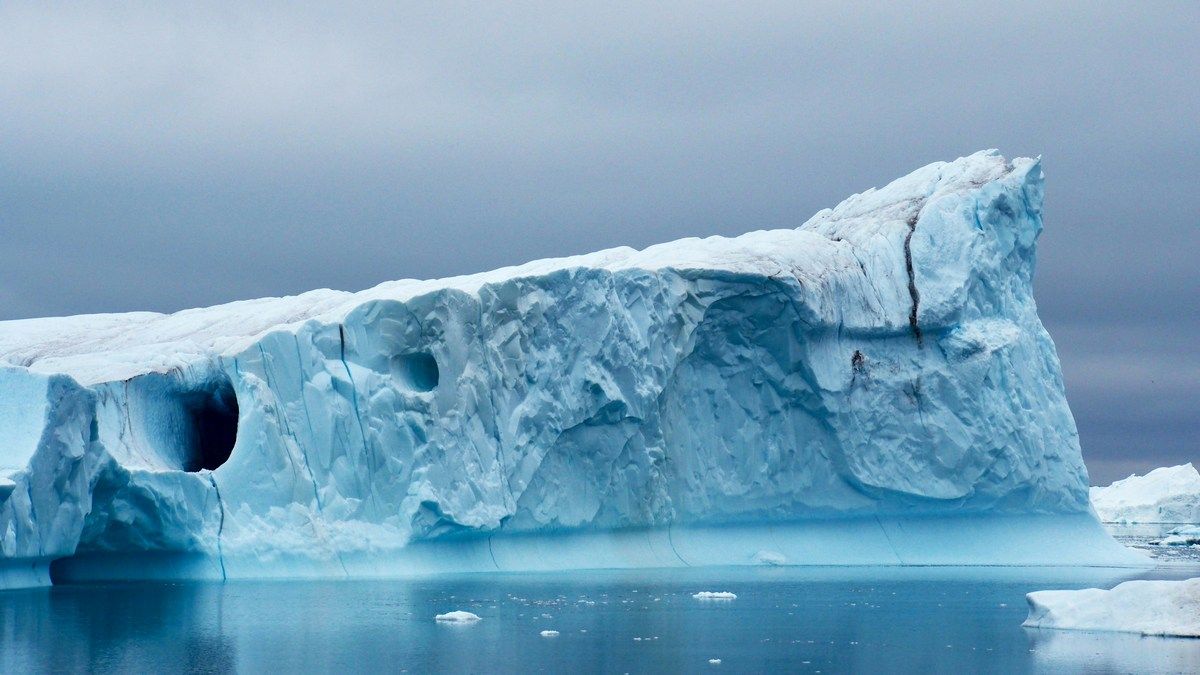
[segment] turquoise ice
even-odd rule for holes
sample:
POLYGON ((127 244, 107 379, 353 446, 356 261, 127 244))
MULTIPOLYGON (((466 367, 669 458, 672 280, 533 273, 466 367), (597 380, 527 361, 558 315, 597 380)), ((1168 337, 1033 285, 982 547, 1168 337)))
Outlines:
POLYGON ((1087 478, 1053 343, 1038 318, 1032 291, 1035 245, 1042 226, 1042 170, 1037 159, 1007 159, 992 151, 929 166, 821 212, 797 229, 675 241, 639 251, 621 248, 448 279, 393 281, 359 293, 325 290, 169 314, 135 313, 0 322, 0 587, 48 583, 51 569, 62 579, 398 576, 438 571, 737 564, 1141 564, 1102 532, 1088 504, 1087 478))

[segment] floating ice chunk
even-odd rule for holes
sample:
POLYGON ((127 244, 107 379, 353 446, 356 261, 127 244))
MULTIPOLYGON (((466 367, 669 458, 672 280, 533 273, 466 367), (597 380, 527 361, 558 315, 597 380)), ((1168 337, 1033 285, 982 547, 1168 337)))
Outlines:
POLYGON ((787 565, 787 559, 783 554, 776 551, 768 550, 759 550, 754 557, 754 563, 765 565, 787 565))
POLYGON ((435 621, 443 623, 456 623, 461 624, 478 622, 482 618, 473 613, 461 610, 457 610, 442 614, 435 615, 435 621))
POLYGON ((708 663, 712 665, 720 665, 722 662, 722 660, 718 658, 708 659, 708 663))
POLYGON ((692 597, 698 600, 733 600, 737 598, 737 595, 731 592, 725 591, 704 591, 693 594, 692 597))
POLYGON ((1120 584, 1111 590, 1094 589, 1037 591, 1027 595, 1030 611, 1023 625, 1027 627, 1095 631, 1127 632, 1163 636, 1200 637, 1200 577, 1182 581, 1131 581, 1120 584))
POLYGON ((543 630, 539 633, 542 637, 551 638, 556 637, 560 635, 559 631, 555 630, 543 630))

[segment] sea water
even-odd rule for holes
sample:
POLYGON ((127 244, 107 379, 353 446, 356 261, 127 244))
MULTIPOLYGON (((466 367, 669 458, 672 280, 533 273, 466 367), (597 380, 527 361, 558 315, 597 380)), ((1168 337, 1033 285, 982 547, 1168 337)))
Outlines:
POLYGON ((405 581, 293 581, 209 583, 134 583, 74 585, 0 593, 0 671, 16 673, 52 671, 139 672, 569 672, 573 673, 720 672, 1200 672, 1200 640, 1024 629, 1025 592, 1054 588, 1107 587, 1131 578, 1184 578, 1200 575, 1200 566, 1175 565, 1149 571, 1047 568, 725 568, 447 576, 405 581), (475 612, 482 620, 468 625, 441 624, 433 616, 455 610, 475 612), (697 600, 700 591, 731 591, 736 600, 697 600))

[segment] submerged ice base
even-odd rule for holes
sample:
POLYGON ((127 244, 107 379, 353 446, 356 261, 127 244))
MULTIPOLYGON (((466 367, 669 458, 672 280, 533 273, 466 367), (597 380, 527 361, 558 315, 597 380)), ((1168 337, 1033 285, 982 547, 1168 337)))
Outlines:
POLYGON ((1141 564, 1102 533, 1090 512, 1085 471, 1053 344, 1037 317, 1031 289, 1036 239, 1041 230, 1042 176, 1038 161, 984 153, 929 167, 819 213, 798 229, 676 241, 639 251, 623 248, 444 280, 391 282, 356 294, 328 290, 165 314, 137 313, 0 322, 0 586, 61 579, 388 576, 459 570, 742 564, 1141 564))

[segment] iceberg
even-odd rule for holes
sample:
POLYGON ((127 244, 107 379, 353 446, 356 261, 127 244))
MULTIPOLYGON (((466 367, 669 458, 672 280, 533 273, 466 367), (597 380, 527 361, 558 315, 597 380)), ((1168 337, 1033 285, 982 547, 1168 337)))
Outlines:
POLYGON ((1027 594, 1030 611, 1024 626, 1032 628, 1047 628, 1090 631, 1127 632, 1150 636, 1193 637, 1200 638, 1200 578, 1178 581, 1156 581, 1140 580, 1124 582, 1110 590, 1096 589, 1040 591, 1027 594))
POLYGON ((1125 479, 1119 480, 1106 487, 1091 487, 1090 499, 1100 519, 1107 523, 1200 524, 1200 472, 1190 463, 1178 466, 1156 468, 1144 476, 1132 475, 1125 479))
POLYGON ((449 612, 435 615, 435 621, 440 623, 459 624, 470 624, 480 621, 481 617, 473 613, 462 610, 456 610, 449 612))
POLYGON ((1043 176, 1039 161, 986 152, 928 166, 820 212, 796 229, 682 240, 638 250, 619 248, 448 279, 393 281, 356 293, 326 290, 164 314, 141 312, 0 322, 0 587, 98 579, 385 577, 460 571, 743 564, 1146 564, 1104 533, 1089 506, 1086 474, 1053 343, 1038 318, 1032 292, 1035 245, 1042 228, 1043 176))

